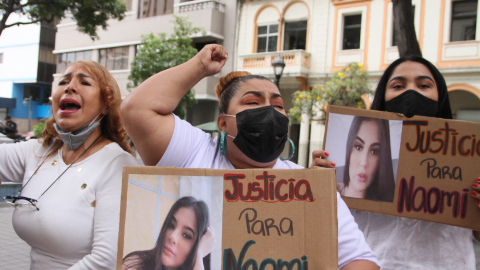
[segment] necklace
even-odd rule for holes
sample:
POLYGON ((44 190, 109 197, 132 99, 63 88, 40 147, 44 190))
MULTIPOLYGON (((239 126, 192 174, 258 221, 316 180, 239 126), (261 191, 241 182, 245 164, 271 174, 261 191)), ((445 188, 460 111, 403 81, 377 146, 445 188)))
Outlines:
MULTIPOLYGON (((36 201, 38 201, 60 178, 82 155, 88 150, 99 140, 102 135, 101 133, 79 156, 62 172, 44 192, 40 195, 36 201)), ((48 158, 48 155, 37 168, 32 175, 25 184, 19 191, 17 195, 18 197, 21 193, 21 192, 28 184, 33 177, 48 158)))

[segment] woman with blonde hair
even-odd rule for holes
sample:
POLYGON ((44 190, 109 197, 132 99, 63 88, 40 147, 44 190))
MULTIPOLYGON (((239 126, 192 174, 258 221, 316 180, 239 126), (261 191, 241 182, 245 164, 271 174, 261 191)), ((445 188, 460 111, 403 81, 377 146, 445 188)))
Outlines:
MULTIPOLYGON (((197 55, 185 63, 154 75, 145 81, 123 101, 121 111, 125 126, 146 165, 169 166, 191 168, 236 169, 259 168, 288 169, 299 169, 303 167, 291 162, 279 158, 288 139, 288 122, 280 90, 272 81, 262 76, 252 75, 247 72, 232 72, 220 79, 216 87, 216 93, 219 100, 220 114, 217 119, 220 136, 214 139, 208 134, 173 115, 172 112, 186 93, 203 78, 219 73, 229 56, 223 46, 210 44, 205 46, 197 55)), ((378 269, 375 256, 370 250, 344 202, 337 193, 338 225, 338 266, 342 269, 378 269)))
POLYGON ((115 269, 118 233, 122 166, 136 164, 126 139, 126 133, 122 125, 118 111, 121 101, 120 90, 114 78, 104 67, 94 61, 77 61, 70 65, 61 76, 58 84, 52 93, 52 117, 47 121, 43 140, 31 140, 18 144, 0 145, 0 181, 20 182, 24 185, 18 194, 5 197, 6 201, 14 207, 13 225, 17 234, 31 246, 31 269, 115 269))

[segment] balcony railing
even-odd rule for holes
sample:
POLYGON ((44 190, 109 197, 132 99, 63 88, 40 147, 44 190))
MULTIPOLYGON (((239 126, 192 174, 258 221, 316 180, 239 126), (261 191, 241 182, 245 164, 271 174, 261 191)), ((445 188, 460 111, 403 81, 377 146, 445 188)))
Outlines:
POLYGON ((195 1, 191 1, 173 5, 179 9, 179 13, 207 9, 216 9, 224 13, 225 11, 225 4, 216 0, 199 0, 195 1))
POLYGON ((268 69, 267 73, 271 73, 272 63, 279 54, 283 59, 286 65, 285 67, 287 72, 289 70, 293 72, 300 72, 304 73, 309 71, 310 67, 310 53, 303 50, 293 50, 289 51, 271 52, 263 53, 259 53, 247 55, 239 55, 239 70, 243 70, 258 69, 251 72, 260 73, 264 73, 261 69, 268 69))

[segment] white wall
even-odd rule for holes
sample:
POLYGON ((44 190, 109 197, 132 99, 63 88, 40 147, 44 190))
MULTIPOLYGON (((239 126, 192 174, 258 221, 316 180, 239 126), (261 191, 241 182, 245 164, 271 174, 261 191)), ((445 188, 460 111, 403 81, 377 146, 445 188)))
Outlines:
MULTIPOLYGON (((40 24, 31 24, 27 25, 15 26, 5 29, 0 36, 0 53, 3 53, 3 63, 0 64, 0 96, 10 98, 12 94, 12 82, 36 82, 38 63, 39 48, 40 24)), ((7 24, 18 22, 27 22, 28 20, 26 16, 20 16, 16 14, 12 14, 8 19, 7 24)))

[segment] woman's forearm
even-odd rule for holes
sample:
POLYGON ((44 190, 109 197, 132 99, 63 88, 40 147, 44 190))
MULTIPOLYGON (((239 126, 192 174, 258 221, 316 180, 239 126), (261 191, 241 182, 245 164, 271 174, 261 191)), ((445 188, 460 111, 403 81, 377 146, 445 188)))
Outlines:
POLYGON ((185 94, 196 85, 199 81, 205 77, 206 73, 200 60, 195 57, 180 65, 163 71, 152 76, 139 85, 134 91, 125 98, 122 107, 125 107, 131 114, 133 110, 150 110, 162 115, 170 114, 177 106, 180 101, 185 94))
POLYGON ((174 118, 171 114, 185 94, 204 77, 210 76, 219 72, 229 57, 222 45, 211 44, 205 46, 198 54, 187 62, 154 75, 142 83, 139 87, 126 97, 122 104, 120 109, 122 121, 128 134, 134 143, 143 160, 146 165, 156 165, 163 156, 173 135, 175 124, 174 118))

